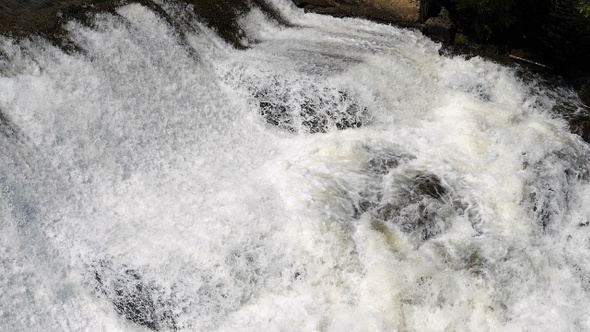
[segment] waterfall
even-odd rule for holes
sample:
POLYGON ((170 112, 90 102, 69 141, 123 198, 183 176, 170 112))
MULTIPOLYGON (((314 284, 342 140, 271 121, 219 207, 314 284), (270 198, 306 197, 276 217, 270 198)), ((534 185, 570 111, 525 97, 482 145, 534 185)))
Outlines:
POLYGON ((295 331, 590 330, 590 219, 589 148, 552 109, 558 104, 578 105, 569 87, 551 87, 536 79, 524 79, 520 68, 503 66, 477 57, 439 55, 439 46, 416 31, 355 19, 340 19, 305 13, 286 0, 271 0, 234 13, 234 33, 229 38, 182 3, 154 0, 153 5, 127 4, 111 12, 93 13, 86 22, 71 20, 63 28, 62 45, 38 36, 19 40, 0 35, 0 331, 132 331, 155 330, 218 331, 295 331))

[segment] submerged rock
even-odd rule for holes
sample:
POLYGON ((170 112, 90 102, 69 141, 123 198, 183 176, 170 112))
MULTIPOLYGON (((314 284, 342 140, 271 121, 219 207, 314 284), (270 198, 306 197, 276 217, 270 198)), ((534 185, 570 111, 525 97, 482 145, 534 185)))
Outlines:
POLYGON ((332 99, 312 98, 303 100, 298 104, 292 104, 279 101, 269 101, 268 96, 260 93, 254 96, 260 100, 260 113, 267 123, 271 124, 285 130, 292 132, 323 133, 333 130, 341 130, 351 128, 360 128, 367 119, 364 115, 367 111, 354 102, 348 102, 348 97, 346 93, 338 91, 338 96, 332 99))
POLYGON ((590 143, 590 115, 575 115, 568 119, 569 121, 570 127, 573 133, 577 134, 586 142, 590 143))
POLYGON ((372 212, 376 218, 386 223, 391 223, 397 226, 403 232, 417 234, 423 242, 443 232, 445 228, 444 218, 448 215, 447 207, 444 201, 444 197, 447 193, 447 189, 442 185, 439 178, 433 174, 421 174, 405 181, 396 182, 400 185, 400 190, 396 190, 393 194, 382 197, 380 202, 377 203, 372 212))
POLYGON ((323 133, 335 130, 341 130, 351 128, 358 128, 371 122, 371 118, 367 108, 361 105, 358 97, 351 92, 333 87, 329 84, 305 79, 293 82, 282 77, 277 76, 264 79, 262 83, 248 87, 255 101, 258 105, 260 114, 266 122, 288 132, 305 133, 323 133))
POLYGON ((126 319, 134 323, 156 331, 163 330, 178 330, 177 316, 174 312, 174 308, 177 304, 174 300, 174 294, 170 290, 144 278, 140 270, 131 268, 124 266, 116 266, 107 261, 100 261, 93 267, 94 277, 94 286, 97 291, 104 296, 113 304, 115 311, 126 319))
POLYGON ((360 219, 362 215, 369 215, 372 228, 388 236, 399 231, 406 234, 417 246, 444 233, 456 216, 464 214, 466 208, 452 193, 451 188, 436 174, 416 170, 408 167, 407 163, 417 158, 403 151, 367 148, 366 172, 370 179, 364 188, 358 188, 358 193, 351 196, 358 200, 352 202, 354 213, 353 218, 360 219))

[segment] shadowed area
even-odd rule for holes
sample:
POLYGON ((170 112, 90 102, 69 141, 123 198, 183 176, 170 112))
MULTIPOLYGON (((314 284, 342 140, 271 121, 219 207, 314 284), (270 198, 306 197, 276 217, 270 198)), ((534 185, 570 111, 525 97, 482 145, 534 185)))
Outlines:
POLYGON ((141 271, 123 266, 116 267, 107 261, 101 261, 94 267, 95 285, 95 289, 112 302, 117 313, 118 313, 130 321, 153 330, 177 330, 179 327, 176 321, 176 316, 173 309, 176 301, 174 293, 170 290, 166 289, 152 281, 146 279, 142 276, 141 271))
POLYGON ((18 37, 25 36, 29 34, 48 33, 48 32, 58 30, 65 16, 75 17, 80 16, 89 11, 98 11, 112 9, 121 1, 103 0, 88 1, 82 0, 46 0, 42 1, 16 0, 8 0, 0 2, 0 34, 11 35, 18 37))

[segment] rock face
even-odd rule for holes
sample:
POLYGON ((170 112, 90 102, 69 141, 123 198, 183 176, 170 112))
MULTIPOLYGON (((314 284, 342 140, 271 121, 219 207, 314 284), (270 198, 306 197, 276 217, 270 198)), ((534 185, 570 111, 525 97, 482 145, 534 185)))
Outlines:
POLYGON ((447 44, 451 44, 454 42, 455 32, 455 26, 451 20, 448 11, 444 7, 438 16, 429 18, 426 20, 423 32, 434 40, 442 42, 447 44))
POLYGON ((297 6, 309 11, 317 13, 343 17, 359 17, 406 26, 418 26, 427 19, 430 0, 293 0, 297 6))

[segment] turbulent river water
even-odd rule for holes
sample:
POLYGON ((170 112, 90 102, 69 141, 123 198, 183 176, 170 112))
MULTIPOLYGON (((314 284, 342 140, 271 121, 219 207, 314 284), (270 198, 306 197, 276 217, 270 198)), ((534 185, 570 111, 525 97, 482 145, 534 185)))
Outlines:
POLYGON ((440 56, 439 46, 417 32, 355 19, 339 19, 304 13, 285 0, 272 2, 281 23, 254 6, 238 20, 242 49, 233 48, 179 4, 162 2, 167 19, 139 4, 124 5, 114 13, 96 14, 90 26, 73 20, 64 27, 74 50, 67 52, 38 37, 20 41, 0 36, 0 331, 134 331, 151 330, 230 331, 527 331, 589 331, 590 327, 590 222, 589 146, 568 130, 567 123, 551 113, 553 106, 572 92, 521 79, 516 70, 480 59, 440 56))

